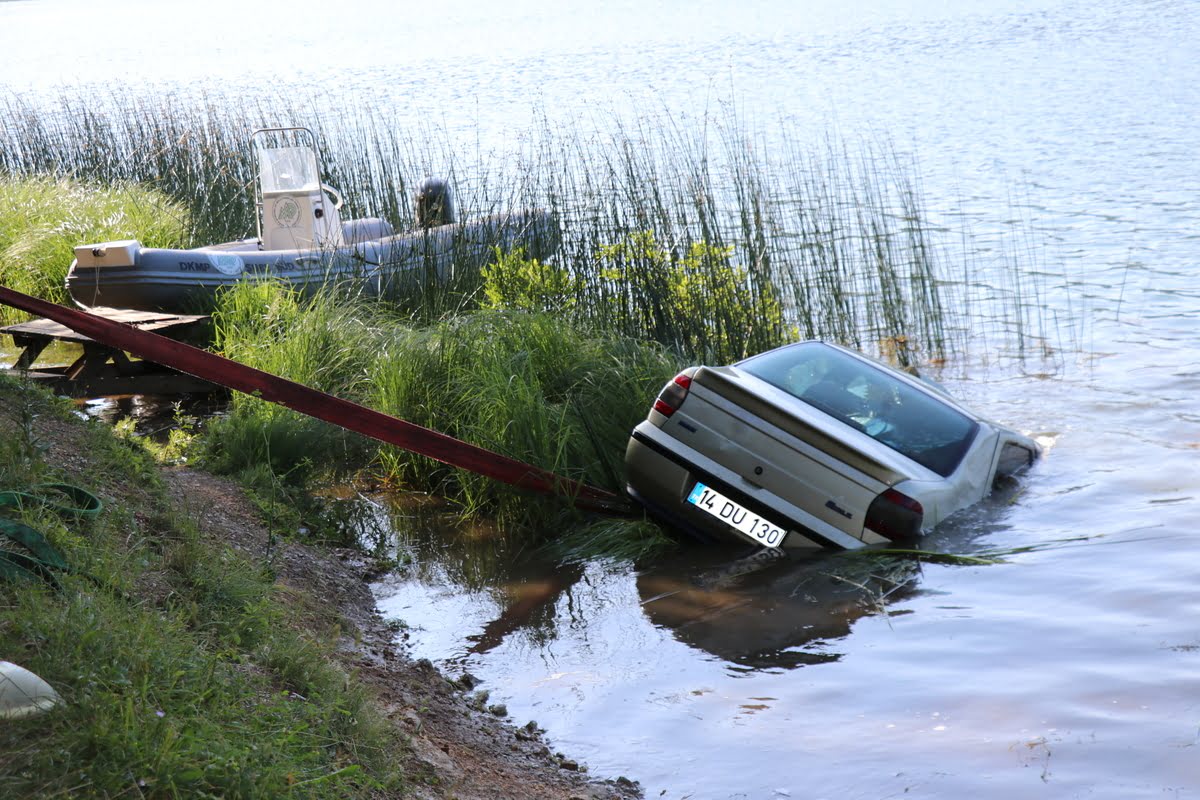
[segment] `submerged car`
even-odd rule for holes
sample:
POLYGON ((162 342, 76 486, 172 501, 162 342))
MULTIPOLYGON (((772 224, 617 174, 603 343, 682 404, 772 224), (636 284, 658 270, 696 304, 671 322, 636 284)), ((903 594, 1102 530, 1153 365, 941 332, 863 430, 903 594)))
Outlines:
POLYGON ((771 548, 854 548, 913 540, 950 515, 986 497, 997 480, 1030 466, 1040 455, 1040 446, 1030 437, 980 418, 934 385, 851 350, 823 342, 809 341, 780 347, 729 366, 687 368, 666 385, 647 416, 633 431, 625 455, 628 493, 652 514, 700 538, 745 541, 771 548))

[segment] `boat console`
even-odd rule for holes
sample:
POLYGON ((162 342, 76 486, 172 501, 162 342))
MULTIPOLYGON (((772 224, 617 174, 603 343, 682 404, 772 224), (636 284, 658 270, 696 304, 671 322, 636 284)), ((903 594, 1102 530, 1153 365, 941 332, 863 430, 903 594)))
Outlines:
POLYGON ((314 135, 310 129, 298 128, 269 128, 256 131, 252 137, 259 158, 258 210, 260 247, 266 251, 328 249, 344 246, 344 242, 339 212, 342 204, 341 198, 335 190, 321 183, 321 167, 314 135))

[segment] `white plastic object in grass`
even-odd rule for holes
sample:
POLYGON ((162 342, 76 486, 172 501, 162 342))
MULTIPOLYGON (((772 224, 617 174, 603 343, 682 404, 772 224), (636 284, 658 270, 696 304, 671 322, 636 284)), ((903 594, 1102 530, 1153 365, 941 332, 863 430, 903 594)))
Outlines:
POLYGON ((45 681, 34 673, 10 662, 0 660, 0 719, 15 719, 44 713, 63 701, 60 695, 45 681))

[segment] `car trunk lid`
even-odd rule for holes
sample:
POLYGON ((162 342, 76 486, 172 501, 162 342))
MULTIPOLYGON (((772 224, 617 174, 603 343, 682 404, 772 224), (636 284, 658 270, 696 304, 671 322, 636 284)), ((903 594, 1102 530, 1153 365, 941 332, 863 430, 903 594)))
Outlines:
POLYGON ((687 400, 666 426, 672 434, 699 452, 735 471, 745 483, 737 488, 752 496, 764 492, 773 493, 854 537, 863 537, 863 513, 881 492, 909 476, 853 444, 861 434, 832 419, 824 420, 817 410, 807 415, 796 400, 790 409, 770 400, 771 392, 762 392, 762 383, 729 367, 702 368, 695 373, 687 400))

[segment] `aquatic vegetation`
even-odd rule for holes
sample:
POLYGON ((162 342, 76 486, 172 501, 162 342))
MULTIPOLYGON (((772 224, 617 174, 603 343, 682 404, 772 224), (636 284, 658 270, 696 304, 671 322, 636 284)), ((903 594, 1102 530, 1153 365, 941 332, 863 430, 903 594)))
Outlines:
POLYGON ((533 258, 526 258, 523 250, 519 249, 508 253, 498 253, 495 261, 481 270, 483 297, 481 307, 498 310, 502 309, 538 313, 568 313, 578 308, 584 282, 563 266, 533 258))
MULTIPOLYGON (((277 282, 247 283, 222 294, 214 320, 215 346, 227 357, 348 399, 361 400, 376 356, 378 331, 370 325, 372 314, 370 305, 356 305, 332 290, 307 298, 277 282)), ((252 396, 236 394, 227 415, 211 423, 202 438, 208 464, 219 471, 234 473, 264 465, 293 484, 302 485, 313 472, 327 472, 333 467, 361 462, 365 444, 338 428, 252 396)))
MULTIPOLYGON (((630 428, 645 412, 646 402, 678 368, 679 358, 659 346, 623 337, 594 335, 553 316, 520 312, 481 311, 390 339, 380 350, 368 405, 575 479, 620 492, 623 488, 621 457, 630 428)), ((471 509, 486 509, 504 519, 524 520, 539 507, 541 515, 558 505, 537 504, 508 488, 475 475, 437 465, 398 449, 385 448, 379 458, 388 476, 452 495, 471 509)))
MULTIPOLYGON (((801 148, 781 126, 784 147, 766 150, 737 117, 680 121, 664 113, 631 123, 613 119, 604 133, 543 122, 520 137, 512 152, 479 154, 470 163, 447 133, 400 130, 376 107, 352 102, 346 116, 315 118, 300 109, 222 97, 184 108, 163 98, 128 96, 116 90, 106 103, 64 94, 57 107, 33 107, 15 95, 0 99, 0 175, 69 177, 100 185, 150 187, 182 203, 189 216, 187 239, 193 245, 242 238, 255 231, 249 135, 255 128, 289 121, 314 127, 324 154, 329 182, 344 191, 347 217, 382 216, 401 228, 413 225, 412 186, 429 173, 448 176, 462 217, 528 206, 547 207, 559 221, 563 245, 555 263, 565 277, 556 290, 574 292, 572 313, 622 335, 645 335, 698 356, 710 351, 737 354, 779 342, 782 337, 827 338, 875 351, 878 342, 903 337, 909 344, 903 358, 938 357, 947 346, 947 300, 935 270, 935 253, 911 171, 893 151, 829 144, 820 153, 801 148), (723 315, 734 313, 731 296, 743 305, 735 313, 757 321, 748 338, 723 315), (679 308, 679 290, 686 284, 686 302, 679 308)), ((404 307, 426 321, 469 308, 483 299, 479 275, 466 272, 447 287, 426 287, 404 307)))
POLYGON ((504 254, 482 271, 485 308, 569 314, 597 328, 635 338, 662 343, 697 360, 723 364, 789 341, 796 335, 784 322, 784 312, 777 288, 769 282, 752 282, 746 269, 731 263, 732 248, 718 248, 696 241, 680 257, 662 247, 647 230, 615 243, 603 245, 594 258, 600 268, 587 279, 562 266, 524 258, 520 252, 504 254), (588 280, 603 284, 594 292, 588 280))
POLYGON ((178 104, 167 98, 135 98, 113 93, 111 107, 91 93, 86 97, 64 94, 56 110, 35 109, 14 95, 0 101, 5 119, 0 125, 0 174, 17 177, 50 176, 115 187, 148 186, 182 202, 188 213, 185 244, 211 243, 252 235, 255 229, 253 199, 249 190, 254 173, 247 139, 252 129, 263 126, 252 110, 234 103, 178 104))
POLYGON ((782 147, 768 150, 736 119, 679 120, 650 116, 631 128, 613 120, 614 134, 600 135, 544 128, 515 170, 531 177, 530 196, 543 197, 563 221, 563 264, 580 282, 579 312, 608 329, 651 337, 700 357, 715 346, 734 357, 794 338, 825 338, 878 352, 879 342, 903 335, 911 344, 906 359, 944 356, 947 345, 946 308, 935 268, 935 252, 913 178, 895 152, 866 149, 857 158, 844 146, 806 152, 781 128, 782 147), (681 275, 663 280, 664 271, 688 275, 690 302, 672 309, 681 275), (748 318, 758 323, 744 342, 737 332, 748 318), (725 314, 740 314, 739 324, 729 325, 725 314))
POLYGON ((581 562, 597 558, 643 562, 647 559, 662 555, 678 546, 677 541, 666 534, 663 528, 645 517, 628 519, 613 518, 597 520, 588 524, 572 527, 545 544, 544 551, 561 562, 581 562))

